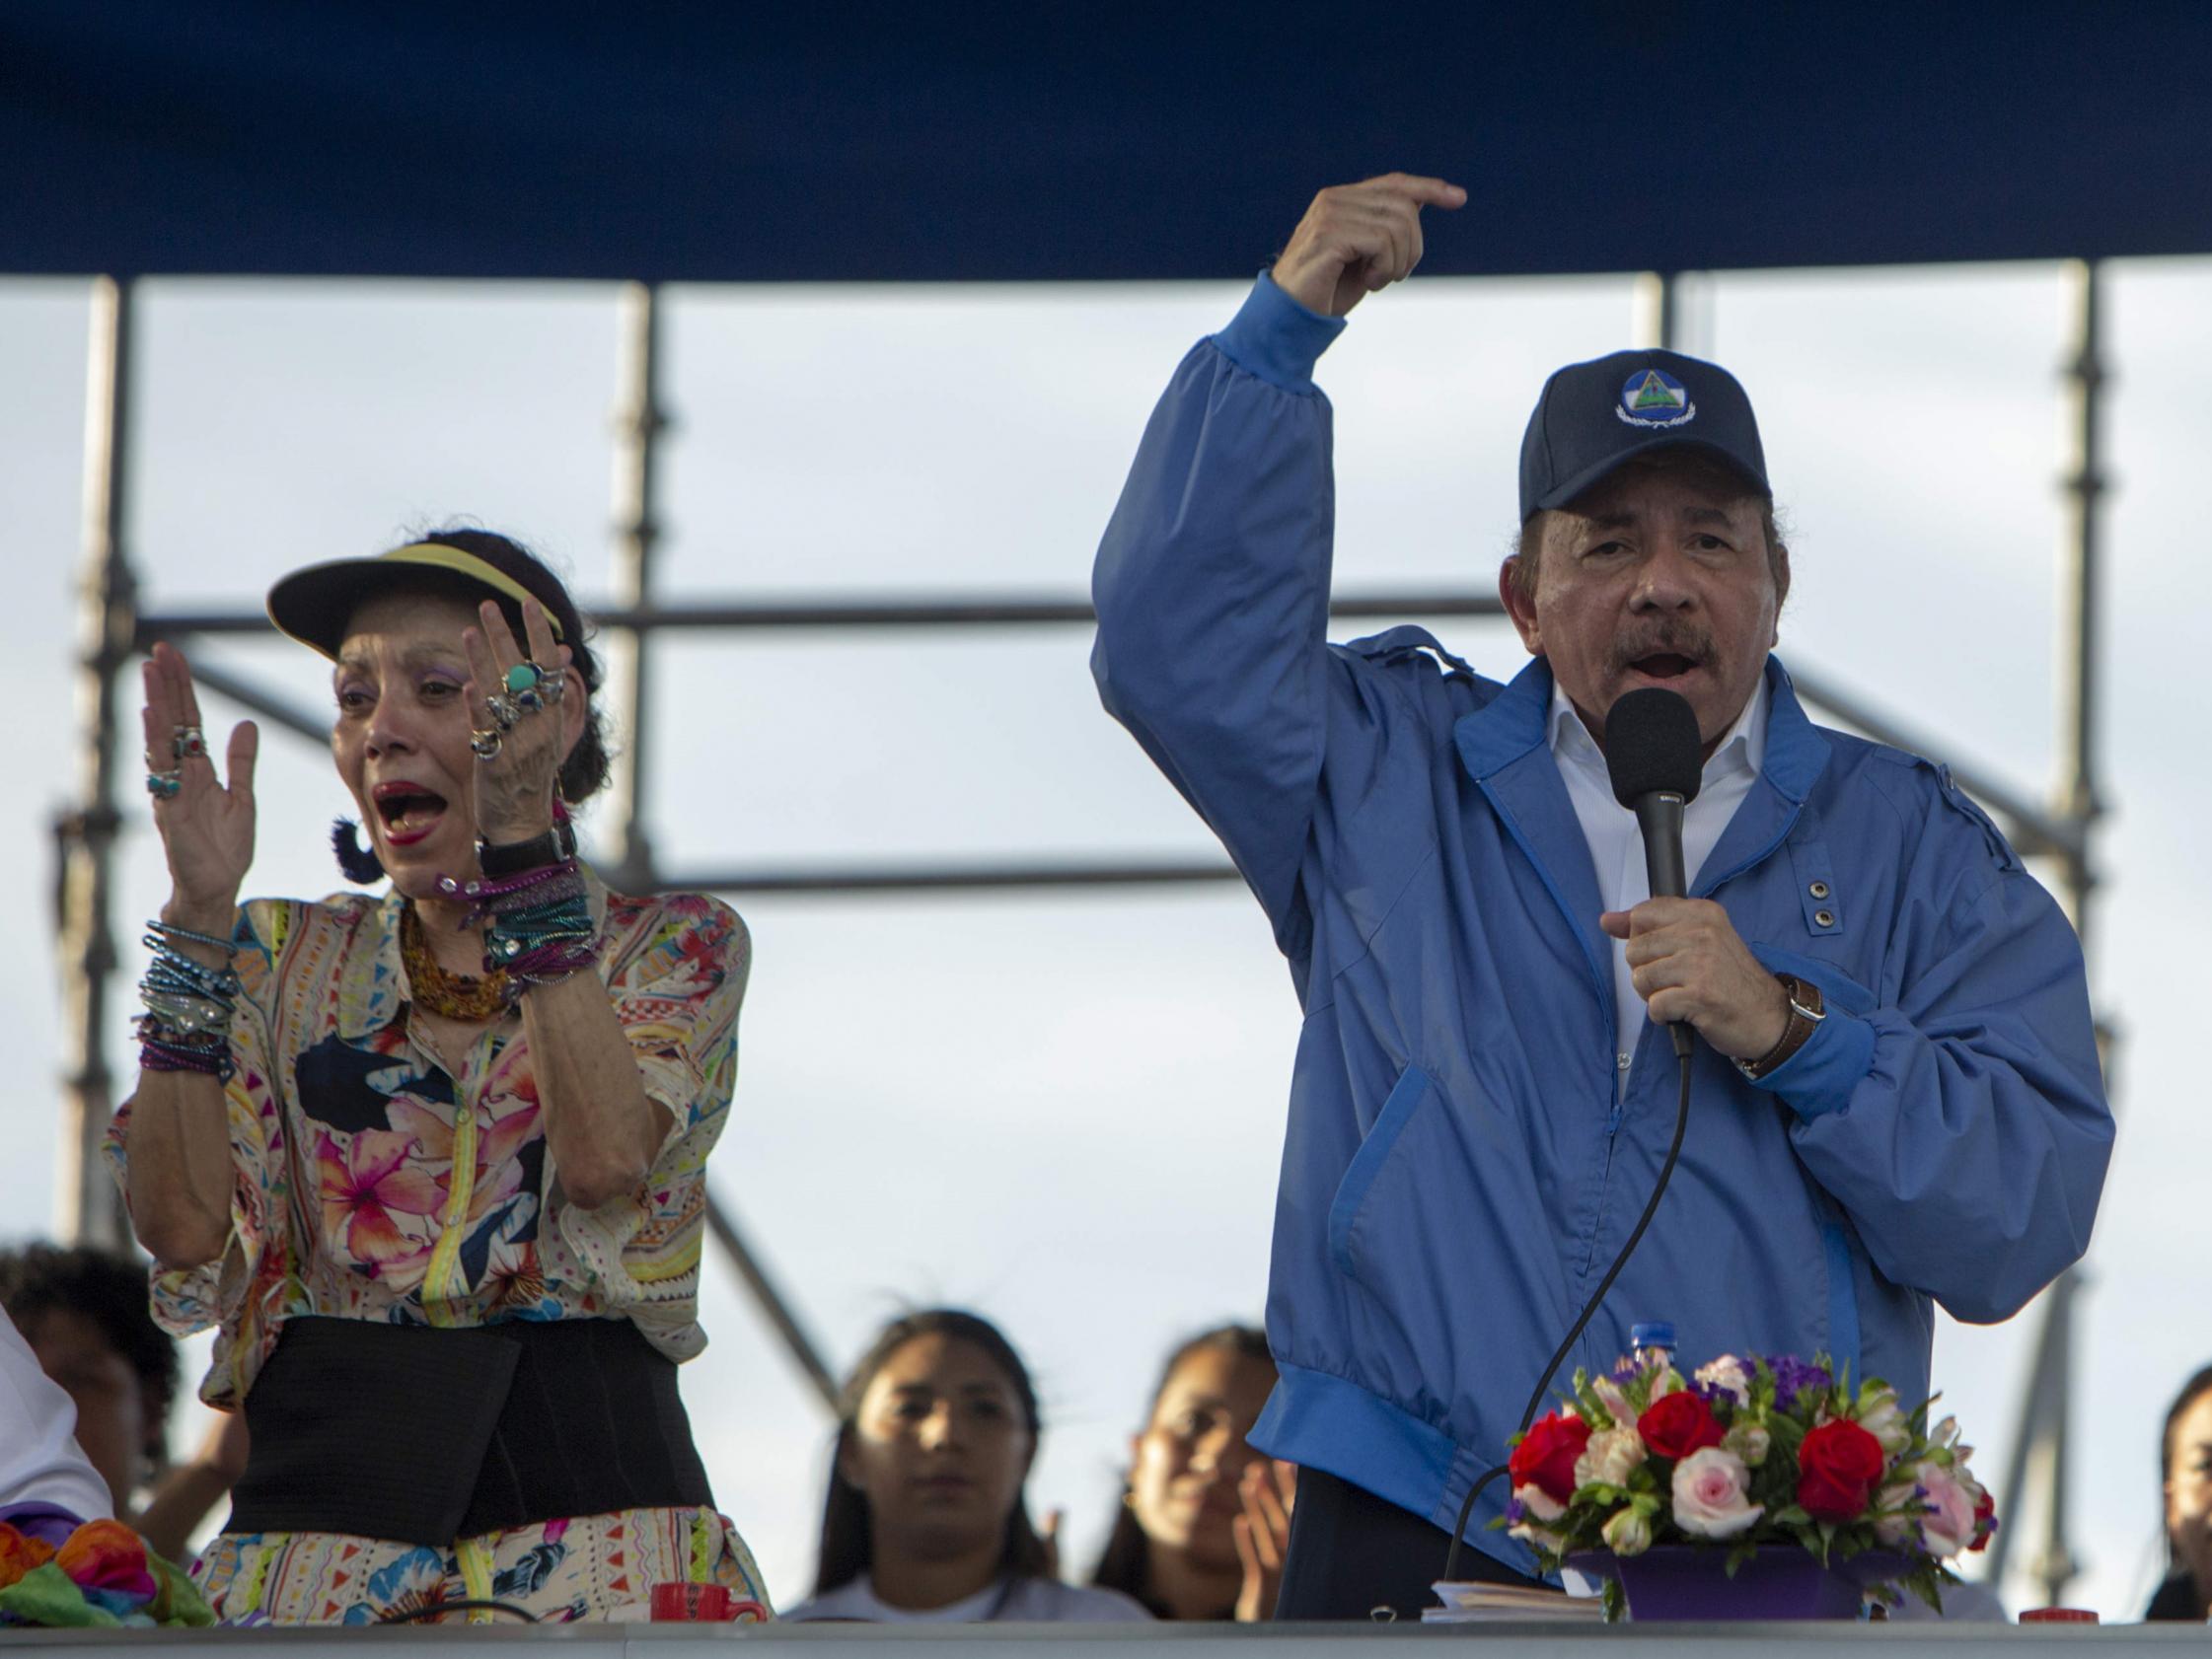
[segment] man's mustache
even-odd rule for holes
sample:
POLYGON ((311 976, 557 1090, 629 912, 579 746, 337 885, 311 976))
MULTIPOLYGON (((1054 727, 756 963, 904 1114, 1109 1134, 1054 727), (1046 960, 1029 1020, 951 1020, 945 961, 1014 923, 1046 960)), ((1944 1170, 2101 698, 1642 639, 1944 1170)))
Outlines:
POLYGON ((1626 670, 1636 663, 1657 655, 1667 654, 1679 656, 1700 665, 1710 662, 1714 651, 1713 635, 1703 625, 1686 621, 1677 621, 1640 632, 1615 644, 1612 656, 1615 670, 1626 670))

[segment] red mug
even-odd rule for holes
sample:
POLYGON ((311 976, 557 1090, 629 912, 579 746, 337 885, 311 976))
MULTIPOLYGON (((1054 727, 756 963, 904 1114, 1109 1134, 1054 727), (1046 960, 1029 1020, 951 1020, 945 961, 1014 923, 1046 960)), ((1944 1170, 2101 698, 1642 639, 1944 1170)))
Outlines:
POLYGON ((650 1597, 650 1614, 653 1622, 726 1622, 732 1618, 729 1589, 719 1584, 669 1581, 653 1584, 650 1597))

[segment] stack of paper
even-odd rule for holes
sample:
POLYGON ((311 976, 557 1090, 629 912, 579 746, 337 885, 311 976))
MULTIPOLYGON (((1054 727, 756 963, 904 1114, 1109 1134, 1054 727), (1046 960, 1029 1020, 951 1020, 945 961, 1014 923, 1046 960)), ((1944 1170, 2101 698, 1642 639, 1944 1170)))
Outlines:
POLYGON ((1596 1597, 1573 1597, 1555 1591, 1477 1582, 1437 1582, 1433 1587, 1442 1605, 1424 1610, 1423 1623, 1471 1623, 1504 1621, 1586 1623, 1603 1621, 1603 1603, 1596 1597))

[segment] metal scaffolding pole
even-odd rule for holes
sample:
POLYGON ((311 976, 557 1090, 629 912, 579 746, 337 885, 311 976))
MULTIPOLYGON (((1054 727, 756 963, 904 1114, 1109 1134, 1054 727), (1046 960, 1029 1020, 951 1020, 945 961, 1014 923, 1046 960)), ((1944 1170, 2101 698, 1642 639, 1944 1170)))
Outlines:
MULTIPOLYGON (((2101 504, 2108 483, 2102 468, 2102 396, 2109 379, 2101 358, 2101 272, 2094 261, 2069 261, 2064 268, 2071 337, 2061 371, 2065 381, 2065 517, 2062 532, 2060 627, 2056 642, 2058 759, 2051 811, 2077 830, 2070 845, 2053 849, 2061 871, 2061 896, 2088 956, 2094 936, 2091 911, 2096 883, 2091 834, 2101 812, 2098 733, 2100 668, 2101 504)), ((1991 1551, 1989 1578, 1999 1584, 2020 1551, 2020 1562, 2051 1606, 2083 1568, 2067 1543, 2068 1448, 2071 1407, 2073 1309, 2084 1278, 2077 1268, 2067 1270, 2043 1297, 2033 1363, 2005 1472, 2006 1513, 2034 1521, 2032 1537, 2021 1525, 2000 1531, 1991 1551)), ((2108 1047, 2110 1033, 2101 1027, 2101 1047, 2108 1047)))
MULTIPOLYGON (((668 424, 658 401, 660 346, 659 306, 655 287, 641 282, 625 285, 621 298, 624 391, 616 411, 614 601, 621 611, 636 613, 651 606, 653 557, 660 532, 657 514, 657 440, 668 424)), ((648 627, 615 623, 607 643, 609 707, 620 740, 615 753, 605 824, 608 880, 618 891, 643 893, 655 890, 654 855, 646 820, 649 719, 648 627)))
POLYGON ((78 632, 78 803, 54 823, 57 858, 56 921, 63 989, 64 1075, 56 1231, 70 1242, 121 1249, 129 1245, 127 1219, 99 1153, 112 1112, 112 1080, 105 1054, 109 986, 117 960, 111 921, 113 851, 120 825, 115 782, 118 713, 136 634, 136 586, 122 544, 125 512, 132 292, 129 282, 102 276, 92 285, 86 412, 84 519, 78 632))

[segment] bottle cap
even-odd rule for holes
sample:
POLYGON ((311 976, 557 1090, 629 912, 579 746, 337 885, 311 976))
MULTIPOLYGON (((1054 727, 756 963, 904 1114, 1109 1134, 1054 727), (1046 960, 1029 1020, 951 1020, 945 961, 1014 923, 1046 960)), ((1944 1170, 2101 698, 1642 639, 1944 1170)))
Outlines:
POLYGON ((2093 1610, 2061 1607, 2026 1610, 2019 1615, 2019 1622, 2023 1623, 2100 1623, 2100 1615, 2093 1610))
POLYGON ((1655 1321, 1638 1323, 1632 1326, 1630 1339, 1633 1350, 1650 1346, 1662 1347, 1672 1350, 1676 1346, 1675 1328, 1671 1322, 1655 1321))

